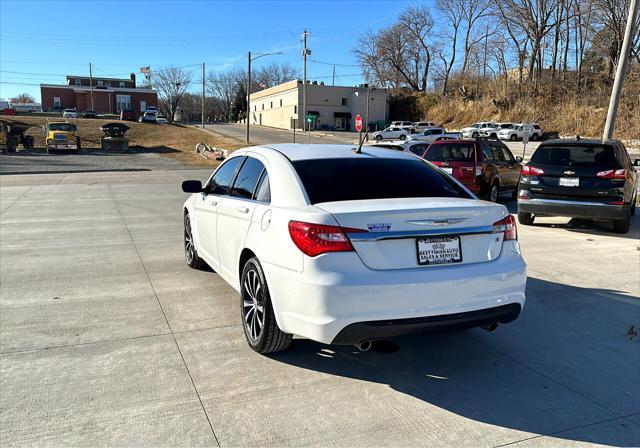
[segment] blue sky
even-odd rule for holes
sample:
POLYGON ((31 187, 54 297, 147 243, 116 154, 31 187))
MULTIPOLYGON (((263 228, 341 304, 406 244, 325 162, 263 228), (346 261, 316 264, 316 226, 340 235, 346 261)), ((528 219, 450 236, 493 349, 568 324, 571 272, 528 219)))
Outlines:
MULTIPOLYGON (((76 0, 58 1, 0 0, 0 98, 9 98, 23 92, 29 93, 39 101, 39 83, 64 83, 65 74, 88 74, 88 63, 93 63, 95 76, 114 75, 122 78, 148 64, 155 70, 168 66, 189 66, 205 62, 208 70, 221 70, 237 67, 246 67, 247 52, 283 51, 283 55, 261 58, 254 66, 271 62, 285 62, 302 69, 300 35, 306 26, 310 33, 308 44, 312 51, 311 59, 319 61, 346 65, 336 67, 336 85, 352 85, 362 82, 359 66, 345 66, 356 63, 351 52, 359 34, 368 28, 378 29, 392 23, 404 8, 421 0, 371 1, 172 1, 138 1, 132 0, 110 1, 76 0)), ((308 63, 309 77, 330 82, 333 66, 308 63)), ((194 66, 194 79, 199 79, 199 67, 194 66)))

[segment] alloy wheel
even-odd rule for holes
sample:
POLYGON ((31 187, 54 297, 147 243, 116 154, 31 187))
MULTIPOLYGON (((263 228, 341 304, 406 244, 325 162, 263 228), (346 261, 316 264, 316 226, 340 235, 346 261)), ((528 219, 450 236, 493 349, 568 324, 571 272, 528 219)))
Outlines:
POLYGON ((255 269, 250 269, 246 274, 243 286, 243 321, 247 336, 254 342, 258 340, 262 333, 264 325, 264 316, 265 318, 264 307, 263 292, 259 276, 255 269))
POLYGON ((185 216, 184 235, 185 257, 188 264, 192 263, 195 255, 195 251, 193 241, 192 233, 189 218, 185 216))
POLYGON ((498 196, 498 188, 496 184, 493 184, 490 191, 490 201, 494 203, 497 202, 498 196))

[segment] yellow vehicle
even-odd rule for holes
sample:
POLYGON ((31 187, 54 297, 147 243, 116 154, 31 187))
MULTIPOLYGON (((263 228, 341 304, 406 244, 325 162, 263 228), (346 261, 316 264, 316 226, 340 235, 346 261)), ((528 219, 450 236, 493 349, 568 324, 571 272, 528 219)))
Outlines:
POLYGON ((47 152, 56 149, 69 149, 80 150, 81 146, 80 139, 77 135, 77 125, 67 122, 51 122, 46 124, 46 142, 47 152))

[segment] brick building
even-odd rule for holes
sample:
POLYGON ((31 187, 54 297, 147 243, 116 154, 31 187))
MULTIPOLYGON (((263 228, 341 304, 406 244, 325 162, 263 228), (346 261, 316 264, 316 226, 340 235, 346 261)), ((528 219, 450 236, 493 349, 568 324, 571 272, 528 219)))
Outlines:
POLYGON ((110 113, 117 114, 123 109, 134 109, 139 115, 150 106, 157 107, 157 92, 153 89, 142 87, 137 87, 135 74, 131 74, 130 78, 126 79, 79 76, 66 76, 67 84, 63 85, 47 84, 41 84, 41 102, 43 111, 53 111, 74 108, 80 112, 92 109, 99 113, 110 113))

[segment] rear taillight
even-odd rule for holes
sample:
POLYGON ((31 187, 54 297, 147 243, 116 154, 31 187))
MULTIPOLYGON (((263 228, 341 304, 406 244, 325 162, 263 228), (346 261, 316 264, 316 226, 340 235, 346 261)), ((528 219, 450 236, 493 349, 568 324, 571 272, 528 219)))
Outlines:
POLYGON ((610 201, 612 202, 608 202, 608 205, 625 205, 624 201, 610 201))
POLYGON ((521 174, 524 175, 540 175, 545 174, 543 170, 538 168, 526 165, 525 165, 523 166, 522 167, 521 174))
POLYGON ((625 179, 626 173, 625 169, 620 169, 616 170, 611 170, 601 171, 597 173, 597 177, 599 177, 605 179, 625 179))
POLYGON ((312 257, 328 252, 335 252, 354 251, 353 247, 346 234, 349 233, 360 233, 367 232, 367 230, 359 229, 345 228, 337 226, 324 225, 294 221, 290 221, 288 226, 291 238, 295 245, 305 254, 312 257))
POLYGON ((513 215, 509 215, 501 220, 493 224, 494 233, 504 232, 504 241, 511 240, 517 240, 517 232, 516 221, 513 215))

